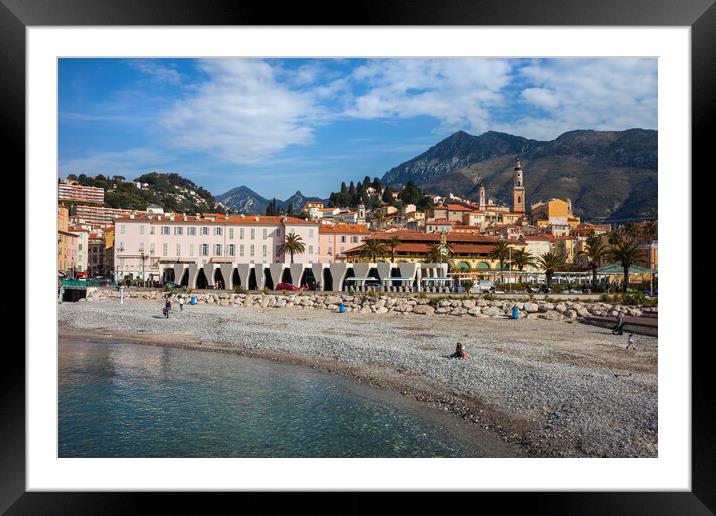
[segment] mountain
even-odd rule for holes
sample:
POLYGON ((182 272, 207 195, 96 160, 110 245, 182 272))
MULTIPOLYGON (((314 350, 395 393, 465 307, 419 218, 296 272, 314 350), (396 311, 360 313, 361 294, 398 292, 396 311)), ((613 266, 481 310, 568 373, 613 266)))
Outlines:
POLYGON ((132 181, 128 181, 122 176, 116 175, 111 177, 102 175, 93 176, 69 174, 67 178, 75 181, 83 186, 91 186, 104 189, 105 206, 113 208, 146 210, 148 205, 153 204, 159 205, 166 211, 190 213, 203 212, 224 212, 225 208, 221 204, 217 203, 211 194, 205 189, 176 173, 165 173, 151 172, 137 177, 132 181), (137 187, 138 182, 141 187, 137 187))
POLYGON ((480 182, 484 183, 489 198, 509 205, 515 161, 519 155, 524 171, 527 204, 553 197, 571 199, 575 213, 587 219, 647 217, 657 215, 658 184, 657 177, 658 153, 657 130, 630 129, 623 131, 603 131, 581 130, 564 133, 552 141, 536 141, 501 133, 489 132, 477 137, 461 132, 453 134, 424 153, 388 171, 382 182, 396 186, 411 180, 428 192, 442 195, 450 193, 477 200, 480 182))
POLYGON ((222 194, 216 196, 217 200, 230 209, 245 214, 264 214, 270 200, 263 197, 244 185, 232 189, 222 194))
MULTIPOLYGON (((264 215, 271 199, 266 198, 243 185, 216 196, 216 200, 225 206, 235 211, 247 214, 264 215)), ((323 200, 317 197, 306 197, 299 191, 297 191, 287 199, 283 201, 277 199, 277 207, 286 211, 290 202, 295 212, 300 211, 304 206, 306 202, 321 201, 323 200)))

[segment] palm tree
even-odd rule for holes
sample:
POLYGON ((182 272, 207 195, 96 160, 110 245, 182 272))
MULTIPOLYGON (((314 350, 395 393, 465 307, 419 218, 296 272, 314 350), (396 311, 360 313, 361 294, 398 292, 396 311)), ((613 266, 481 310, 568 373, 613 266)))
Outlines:
POLYGON ((450 264, 450 260, 449 257, 453 255, 453 250, 450 244, 446 242, 439 242, 432 246, 425 259, 425 263, 446 263, 450 264))
POLYGON ((390 249, 391 255, 391 261, 395 263, 395 248, 401 245, 401 239, 396 235, 392 235, 385 243, 385 247, 390 249))
POLYGON ((599 235, 593 234, 586 238, 586 249, 579 253, 587 258, 588 266, 592 272, 592 285, 595 290, 597 286, 597 273, 608 253, 608 246, 603 241, 599 235))
POLYGON ((376 239, 369 239, 365 241, 360 253, 362 257, 367 258, 371 262, 375 262, 379 257, 383 257, 387 252, 385 243, 380 240, 376 239))
POLYGON ((550 251, 540 256, 537 263, 539 267, 543 269, 545 272, 548 288, 551 284, 552 278, 556 269, 565 263, 565 257, 561 253, 557 253, 550 251))
POLYGON ((513 266, 517 267, 520 272, 519 281, 522 282, 522 273, 524 268, 528 266, 533 266, 536 262, 535 258, 530 252, 526 250, 521 248, 516 250, 512 252, 512 258, 511 262, 513 266))
POLYGON ((302 241, 302 237, 292 232, 292 233, 286 235, 284 243, 278 247, 278 252, 284 255, 287 251, 290 255, 290 259, 292 265, 294 262, 294 254, 299 254, 305 252, 305 246, 302 241))
POLYGON ((623 292, 627 292, 629 281, 629 270, 630 266, 636 264, 643 256, 643 254, 637 243, 628 239, 618 239, 620 240, 607 251, 607 257, 615 262, 619 262, 623 269, 624 273, 624 279, 622 288, 623 292))
POLYGON ((502 240, 495 244, 495 246, 488 256, 493 260, 498 260, 500 265, 501 276, 504 269, 504 265, 509 259, 511 251, 507 242, 502 240))

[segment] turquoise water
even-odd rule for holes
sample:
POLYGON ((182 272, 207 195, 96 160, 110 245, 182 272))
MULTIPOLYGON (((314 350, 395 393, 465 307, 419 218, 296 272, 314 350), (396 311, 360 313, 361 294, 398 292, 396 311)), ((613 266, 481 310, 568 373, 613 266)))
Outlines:
POLYGON ((58 457, 459 457, 508 456, 512 453, 491 435, 481 435, 458 418, 344 378, 303 367, 283 365, 269 361, 228 354, 150 346, 118 342, 62 340, 59 345, 58 457))

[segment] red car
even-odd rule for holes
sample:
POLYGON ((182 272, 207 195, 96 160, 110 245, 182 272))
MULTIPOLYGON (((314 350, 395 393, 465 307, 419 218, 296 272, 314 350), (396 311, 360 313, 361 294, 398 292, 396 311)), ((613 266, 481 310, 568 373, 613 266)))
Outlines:
POLYGON ((299 288, 292 284, 288 283, 280 283, 276 286, 275 290, 284 290, 295 291, 299 290, 299 288))

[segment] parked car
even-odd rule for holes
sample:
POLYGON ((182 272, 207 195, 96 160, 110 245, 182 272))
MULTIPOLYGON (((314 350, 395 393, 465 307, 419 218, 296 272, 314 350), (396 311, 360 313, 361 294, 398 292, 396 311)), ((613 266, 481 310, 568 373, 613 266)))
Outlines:
POLYGON ((546 285, 542 285, 540 288, 540 292, 543 293, 547 294, 552 292, 552 289, 546 285))
POLYGON ((299 288, 292 284, 288 283, 280 283, 276 285, 275 290, 299 291, 299 288))
POLYGON ((365 287, 369 287, 373 289, 374 290, 379 291, 383 289, 383 286, 379 280, 367 280, 365 283, 365 287))

